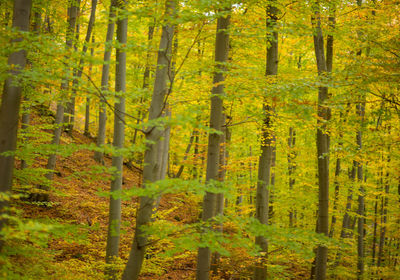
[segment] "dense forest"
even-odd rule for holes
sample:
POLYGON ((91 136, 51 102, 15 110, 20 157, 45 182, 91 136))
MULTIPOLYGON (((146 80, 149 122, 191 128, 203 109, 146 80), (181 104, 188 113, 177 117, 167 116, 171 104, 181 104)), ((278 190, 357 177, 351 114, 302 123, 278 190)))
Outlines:
POLYGON ((0 83, 2 88, 0 114, 0 279, 6 279, 285 279, 400 279, 400 2, 392 0, 181 0, 0 0, 0 83))

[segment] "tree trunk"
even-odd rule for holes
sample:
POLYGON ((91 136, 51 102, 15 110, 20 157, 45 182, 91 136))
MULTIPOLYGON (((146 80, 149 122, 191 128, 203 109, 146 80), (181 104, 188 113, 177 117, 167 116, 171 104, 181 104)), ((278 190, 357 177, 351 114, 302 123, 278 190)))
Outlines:
POLYGON ((182 161, 183 162, 174 177, 177 178, 179 178, 182 174, 185 166, 185 162, 187 159, 189 155, 190 150, 193 144, 196 134, 196 127, 191 134, 190 137, 189 142, 185 151, 184 157, 182 161))
POLYGON ((339 193, 340 187, 338 177, 340 176, 341 168, 341 158, 338 157, 336 160, 335 176, 335 180, 334 185, 335 183, 335 189, 333 206, 333 210, 334 212, 332 216, 331 224, 329 232, 329 237, 332 238, 334 234, 334 230, 337 219, 336 217, 337 205, 339 198, 339 193))
MULTIPOLYGON (((357 275, 358 279, 362 279, 364 272, 364 225, 365 215, 364 211, 365 211, 364 193, 365 191, 363 185, 363 167, 360 162, 356 162, 357 170, 357 177, 359 185, 358 208, 357 213, 359 216, 357 225, 358 233, 357 250, 358 254, 357 271, 357 275)), ((357 133, 356 139, 359 151, 362 147, 362 133, 361 128, 362 130, 363 125, 365 110, 365 103, 361 103, 357 105, 357 113, 360 118, 360 129, 357 133)))
MULTIPOLYGON (((296 133, 293 127, 290 127, 289 130, 288 144, 289 150, 287 157, 288 157, 288 167, 289 187, 290 195, 292 198, 294 194, 293 191, 293 187, 295 183, 295 177, 293 176, 296 166, 297 165, 293 162, 296 157, 296 152, 292 150, 295 148, 296 133)), ((289 227, 293 228, 295 224, 294 217, 295 210, 294 208, 290 208, 289 213, 289 227)))
MULTIPOLYGON (((169 94, 167 85, 167 81, 170 71, 170 66, 172 43, 174 31, 174 26, 170 23, 175 14, 176 4, 175 0, 166 0, 165 23, 163 27, 158 54, 157 67, 155 75, 153 94, 151 104, 149 110, 149 121, 160 118, 165 110, 167 94, 169 94)), ((136 222, 135 235, 127 264, 122 277, 125 280, 138 279, 142 265, 147 244, 148 237, 143 231, 142 227, 146 225, 151 221, 151 217, 156 200, 150 197, 140 197, 136 222)), ((161 138, 165 131, 155 127, 149 127, 145 134, 147 145, 144 158, 143 179, 143 188, 148 183, 156 182, 160 177, 160 170, 161 166, 159 162, 160 144, 161 138)))
MULTIPOLYGON (((0 113, 0 192, 7 195, 11 191, 14 165, 14 155, 2 155, 3 152, 11 151, 15 151, 16 147, 19 115, 22 87, 19 80, 19 75, 26 65, 26 50, 19 50, 10 54, 8 58, 8 65, 14 65, 13 69, 9 71, 9 75, 4 84, 3 93, 1 98, 0 113)), ((29 21, 32 3, 31 0, 14 0, 12 28, 22 31, 29 31, 29 21)), ((8 199, 0 201, 0 214, 2 215, 7 211, 8 203, 8 199)), ((0 232, 6 223, 6 219, 2 218, 0 221, 0 232)), ((4 240, 0 239, 0 252, 4 244, 4 240)), ((18 42, 23 40, 23 38, 17 38, 13 41, 18 42)))
MULTIPOLYGON (((21 120, 21 131, 24 135, 29 126, 30 120, 30 112, 28 106, 23 106, 23 112, 21 120)), ((41 14, 38 12, 34 12, 34 20, 32 26, 32 31, 37 35, 39 35, 41 24, 41 14)), ((21 169, 25 169, 27 166, 26 160, 22 159, 21 162, 21 169)), ((32 67, 33 67, 32 64, 28 59, 26 63, 32 67)), ((27 142, 28 138, 27 137, 23 137, 23 142, 27 142)), ((27 103, 30 100, 25 96, 24 99, 27 103)))
MULTIPOLYGON (((317 233, 322 233, 328 236, 329 230, 329 136, 326 130, 326 123, 330 118, 330 110, 325 103, 328 101, 328 88, 324 86, 320 86, 318 90, 318 110, 317 147, 318 171, 319 195, 318 215, 317 228, 317 233)), ((313 6, 315 15, 312 20, 315 33, 314 34, 314 46, 317 63, 318 74, 321 78, 325 76, 332 70, 333 50, 333 37, 328 37, 326 58, 324 51, 324 40, 321 27, 321 22, 319 2, 316 2, 313 6)), ((315 278, 318 280, 326 279, 327 259, 328 248, 320 244, 317 249, 315 265, 315 278)))
MULTIPOLYGON (((113 37, 115 24, 114 25, 115 13, 115 7, 118 0, 111 0, 106 38, 104 56, 103 60, 101 84, 102 96, 100 96, 99 121, 97 140, 96 144, 98 148, 102 149, 105 143, 106 131, 106 125, 107 119, 106 108, 107 92, 109 89, 109 78, 110 64, 109 66, 111 56, 112 46, 113 37)), ((98 162, 104 164, 104 154, 102 150, 97 150, 94 154, 94 159, 98 162)))
MULTIPOLYGON (((79 8, 80 0, 76 1, 71 0, 69 1, 68 16, 68 23, 66 35, 66 49, 67 51, 72 48, 73 38, 77 19, 79 8)), ((63 125, 62 125, 64 114, 64 101, 62 100, 57 102, 57 107, 55 121, 55 125, 52 142, 53 145, 59 145, 63 125)), ((46 168, 50 171, 46 175, 46 179, 53 180, 54 172, 56 164, 56 153, 54 153, 49 156, 46 168)), ((61 84, 61 88, 62 96, 66 96, 69 89, 69 81, 66 75, 61 84)), ((44 193, 39 195, 35 200, 42 201, 48 201, 48 193, 44 193)), ((67 63, 70 59, 69 56, 65 56, 64 58, 67 63)), ((68 73, 70 71, 69 67, 64 70, 68 73)), ((46 186, 41 188, 46 189, 46 186)))
MULTIPOLYGON (((118 15, 117 26, 117 42, 119 47, 116 48, 116 61, 115 84, 115 91, 119 96, 114 107, 114 139, 113 144, 116 154, 113 155, 112 160, 112 166, 115 170, 111 184, 111 193, 109 207, 109 217, 107 241, 106 252, 106 263, 111 264, 114 258, 118 257, 118 253, 120 236, 121 208, 121 199, 118 195, 120 193, 122 187, 123 169, 123 157, 120 150, 124 147, 125 112, 126 73, 126 49, 127 37, 128 19, 122 15, 118 15), (112 195, 116 194, 117 198, 112 195)), ((117 272, 114 268, 106 271, 107 276, 111 279, 117 279, 117 272)), ((118 8, 123 12, 126 8, 126 1, 118 1, 118 8)))
MULTIPOLYGON (((383 261, 383 254, 387 228, 387 212, 389 197, 390 184, 389 183, 389 172, 386 173, 385 191, 384 198, 383 196, 382 203, 382 207, 381 211, 382 219, 380 235, 379 243, 378 252, 377 266, 379 267, 382 265, 383 261)), ((389 150, 389 155, 387 161, 389 165, 390 162, 390 152, 389 150)), ((388 167, 387 170, 391 170, 388 167)))
MULTIPOLYGON (((264 121, 262 126, 261 153, 259 160, 257 189, 256 198, 256 217, 261 224, 268 225, 269 213, 269 187, 271 180, 271 169, 275 138, 272 129, 272 121, 273 109, 266 99, 264 102, 264 121)), ((276 29, 278 10, 275 3, 271 3, 266 9, 266 24, 267 30, 273 29, 271 36, 268 36, 269 46, 267 47, 266 68, 266 76, 277 75, 278 69, 278 33, 276 29)), ((261 255, 255 265, 254 275, 253 280, 263 280, 267 279, 267 264, 268 246, 266 238, 262 236, 257 236, 255 242, 260 248, 261 255)))
POLYGON ((75 100, 80 78, 82 77, 82 73, 84 65, 83 66, 84 61, 84 57, 87 51, 88 47, 95 21, 95 17, 97 4, 97 0, 91 0, 91 12, 88 24, 87 31, 85 39, 83 46, 80 60, 74 76, 72 92, 70 101, 68 105, 68 115, 66 115, 66 130, 71 134, 74 127, 75 113, 75 100))
MULTIPOLYGON (((228 156, 227 146, 230 141, 230 132, 226 120, 226 116, 224 113, 222 119, 221 128, 223 133, 220 140, 220 155, 219 162, 218 181, 223 182, 225 181, 228 156)), ((216 196, 216 215, 224 215, 224 197, 223 193, 217 193, 216 196)), ((218 271, 218 268, 220 260, 220 255, 218 252, 214 252, 212 256, 211 265, 212 270, 214 275, 217 275, 218 271)), ((222 223, 217 226, 217 230, 221 233, 223 232, 223 225, 222 223)))
MULTIPOLYGON (((221 97, 225 94, 224 89, 225 74, 226 68, 223 64, 228 61, 229 43, 229 38, 230 14, 225 17, 219 17, 217 21, 217 26, 215 46, 215 70, 213 80, 213 84, 211 101, 210 120, 210 128, 217 131, 221 131, 221 121, 223 114, 223 101, 221 97)), ((218 180, 219 159, 220 149, 220 135, 216 133, 209 133, 207 159, 206 180, 206 184, 218 180)), ((210 266, 211 260, 211 250, 207 247, 201 247, 198 249, 196 279, 199 280, 204 280, 209 279, 210 266)), ((202 221, 207 221, 215 216, 216 200, 216 193, 206 192, 203 201, 202 221)), ((230 12, 231 6, 224 9, 228 12, 230 12)), ((206 231, 211 229, 203 229, 206 231)))
MULTIPOLYGON (((84 135, 88 137, 90 137, 90 108, 91 98, 88 94, 86 98, 85 113, 85 118, 84 135)), ((94 56, 94 49, 95 37, 93 33, 92 38, 91 57, 93 60, 94 56)), ((92 72, 93 64, 94 63, 90 62, 89 69, 89 77, 93 76, 92 75, 92 72)))
MULTIPOLYGON (((146 61, 145 68, 143 76, 143 82, 142 89, 148 89, 149 87, 150 71, 150 66, 151 48, 153 40, 154 32, 154 25, 150 25, 148 28, 148 37, 147 48, 146 61)), ((141 121, 146 117, 144 115, 145 113, 141 111, 143 110, 139 110, 138 118, 136 122, 137 125, 139 125, 141 121)), ((135 128, 133 137, 132 142, 134 145, 136 142, 138 133, 138 129, 136 128, 135 128)), ((143 98, 141 98, 140 103, 143 103, 143 98)))

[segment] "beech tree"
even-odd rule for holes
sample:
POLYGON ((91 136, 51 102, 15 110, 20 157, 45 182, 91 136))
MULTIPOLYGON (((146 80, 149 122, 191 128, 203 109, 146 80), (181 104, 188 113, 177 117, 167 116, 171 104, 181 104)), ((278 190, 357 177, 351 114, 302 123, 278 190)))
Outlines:
MULTIPOLYGON (((256 200, 256 218, 263 224, 268 225, 269 213, 269 189, 271 181, 271 171, 274 148, 273 120, 274 108, 270 101, 265 98, 263 106, 265 117, 262 125, 261 142, 261 154, 259 159, 258 172, 258 178, 256 200)), ((277 22, 278 10, 275 2, 266 7, 266 24, 268 35, 268 42, 266 62, 266 76, 276 76, 278 72, 278 41, 277 22)), ((257 280, 263 280, 267 279, 267 269, 266 265, 268 252, 268 246, 266 238, 263 236, 256 236, 256 244, 260 247, 262 255, 255 265, 254 277, 253 278, 257 280)))
MULTIPOLYGON (((0 220, 0 230, 2 230, 7 220, 4 218, 4 214, 7 210, 9 199, 5 198, 11 190, 13 177, 14 161, 14 154, 3 154, 6 152, 14 152, 16 148, 19 117, 22 89, 20 77, 21 70, 23 70, 26 64, 26 50, 22 49, 10 54, 8 58, 8 65, 10 66, 9 75, 4 84, 3 91, 1 98, 0 113, 0 190, 3 196, 0 202, 0 212, 3 216, 0 220)), ((14 0, 12 27, 20 32, 25 32, 29 31, 29 22, 32 4, 31 0, 14 0)), ((21 42, 24 40, 23 33, 13 40, 16 42, 21 42)), ((2 239, 0 239, 0 251, 4 244, 2 239)))
MULTIPOLYGON (((66 51, 68 51, 72 48, 74 35, 79 9, 80 0, 75 1, 73 0, 69 0, 68 5, 68 22, 66 34, 66 51)), ((65 108, 64 100, 58 101, 57 106, 55 120, 55 126, 53 134, 52 144, 56 146, 60 144, 60 140, 63 127, 64 112, 65 108)), ((61 93, 64 98, 69 91, 69 74, 70 68, 68 65, 70 58, 67 54, 64 58, 67 63, 67 65, 65 68, 65 77, 61 84, 61 93)), ((47 164, 46 168, 50 171, 45 175, 49 180, 53 180, 54 171, 56 164, 56 159, 57 153, 53 152, 48 158, 47 164)), ((48 194, 45 193, 41 195, 35 200, 44 201, 48 201, 48 194)))
MULTIPOLYGON (((116 168, 112 178, 111 187, 111 192, 109 208, 109 217, 107 241, 106 254, 106 262, 111 263, 114 257, 118 257, 119 242, 120 236, 121 210, 121 198, 117 196, 121 190, 123 177, 123 155, 121 154, 121 150, 124 146, 125 130, 125 97, 124 95, 126 91, 126 52, 128 21, 127 17, 124 13, 126 10, 126 1, 120 1, 117 6, 119 8, 118 12, 117 29, 117 42, 119 46, 116 50, 116 57, 115 90, 118 98, 114 107, 114 138, 113 145, 116 149, 112 159, 112 166, 116 168)), ((115 279, 117 278, 117 272, 113 270, 108 271, 110 278, 115 279)))
MULTIPOLYGON (((223 103, 222 98, 225 94, 224 89, 224 72, 227 70, 225 65, 228 60, 229 44, 230 13, 229 15, 220 16, 217 21, 217 27, 215 43, 215 68, 213 76, 213 82, 211 102, 210 113, 210 120, 209 127, 217 132, 209 132, 208 142, 206 180, 206 184, 214 184, 218 179, 218 175, 220 151, 220 136, 223 113, 223 103)), ((207 247, 201 247, 198 249, 197 264, 196 279, 201 280, 208 279, 210 270, 211 258, 211 250, 207 247)), ((216 213, 216 207, 217 195, 212 192, 206 192, 203 202, 203 206, 202 219, 205 223, 214 217, 216 213)), ((229 12, 231 7, 227 6, 220 11, 229 12)))
MULTIPOLYGON (((331 111, 327 104, 328 98, 328 86, 320 86, 318 89, 318 112, 317 143, 318 176, 319 188, 318 220, 317 221, 317 233, 322 233, 328 236, 329 232, 329 149, 330 141, 326 123, 331 118, 331 111)), ((313 11, 316 15, 312 18, 314 29, 314 36, 313 34, 315 55, 317 63, 318 76, 322 78, 326 77, 328 73, 332 71, 333 51, 333 35, 328 36, 325 56, 324 39, 321 26, 320 5, 318 1, 313 5, 313 11)), ((316 252, 315 269, 315 280, 326 279, 327 254, 328 250, 327 246, 319 245, 316 252)))
MULTIPOLYGON (((107 30, 103 63, 102 69, 101 86, 102 93, 100 97, 99 116, 99 121, 97 137, 97 141, 96 143, 98 148, 102 149, 105 143, 107 114, 106 113, 107 92, 109 89, 109 74, 110 64, 109 66, 111 55, 112 47, 111 45, 113 40, 115 24, 114 22, 115 14, 116 0, 111 0, 107 30)), ((102 150, 96 150, 94 154, 94 158, 97 162, 104 163, 104 154, 102 150)))
MULTIPOLYGON (((156 71, 152 98, 148 116, 148 121, 153 121, 160 118, 165 114, 167 98, 169 93, 167 84, 171 63, 172 45, 174 30, 173 22, 177 3, 173 0, 167 0, 165 8, 165 19, 162 31, 157 60, 157 67, 156 71)), ((140 196, 136 222, 135 233, 128 261, 124 270, 122 279, 138 279, 144 258, 148 238, 147 234, 143 231, 143 227, 150 222, 156 200, 153 197, 140 196)), ((163 144, 162 137, 165 133, 165 129, 161 129, 156 126, 152 125, 147 127, 145 132, 146 144, 146 149, 144 157, 143 180, 144 189, 148 183, 155 182, 165 176, 166 169, 160 161, 160 158, 165 158, 164 154, 169 152, 163 144)))

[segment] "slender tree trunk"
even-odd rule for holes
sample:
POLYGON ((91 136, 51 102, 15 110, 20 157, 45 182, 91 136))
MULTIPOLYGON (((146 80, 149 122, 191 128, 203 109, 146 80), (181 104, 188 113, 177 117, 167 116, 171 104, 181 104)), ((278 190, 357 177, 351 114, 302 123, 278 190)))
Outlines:
MULTIPOLYGON (((343 134, 341 130, 341 128, 339 128, 339 152, 337 155, 335 171, 335 178, 334 182, 335 188, 334 197, 333 208, 333 212, 329 234, 330 239, 334 236, 335 227, 337 220, 337 216, 336 211, 337 213, 338 206, 340 187, 340 180, 339 180, 341 173, 341 159, 340 152, 342 148, 343 144, 343 134)), ((340 114, 340 120, 339 122, 341 126, 344 124, 343 118, 343 114, 341 112, 340 114)))
MULTIPOLYGON (((19 80, 19 75, 26 65, 26 50, 19 50, 10 54, 8 58, 8 65, 14 65, 13 69, 9 71, 9 75, 4 84, 3 93, 1 97, 0 114, 0 191, 2 195, 7 194, 11 191, 14 165, 14 155, 2 155, 2 153, 9 151, 15 151, 16 147, 18 126, 19 113, 21 100, 22 87, 19 80)), ((22 31, 29 31, 29 21, 32 3, 31 0, 14 0, 12 28, 22 31)), ((2 215, 7 211, 8 205, 8 199, 0 200, 0 214, 2 215)), ((4 217, 0 221, 0 231, 2 230, 7 221, 4 217)), ((0 252, 3 247, 5 241, 0 237, 0 252)), ((24 39, 22 37, 14 39, 15 42, 19 42, 24 39)))
MULTIPOLYGON (((193 172, 193 179, 198 179, 199 177, 199 170, 198 165, 199 165, 198 161, 199 157, 199 146, 200 134, 198 130, 199 129, 196 129, 194 130, 196 134, 194 138, 195 138, 194 148, 194 155, 193 153, 194 161, 193 159, 194 164, 192 174, 193 172)), ((201 168, 200 169, 201 171, 201 168)))
MULTIPOLYGON (((329 97, 327 87, 321 86, 319 88, 318 101, 318 111, 317 146, 318 172, 319 188, 319 203, 318 210, 317 233, 322 233, 328 236, 329 232, 329 141, 329 136, 326 131, 326 123, 324 123, 330 119, 330 110, 327 106, 326 103, 329 97)), ((315 32, 314 35, 314 46, 317 63, 318 74, 321 78, 325 76, 332 70, 333 50, 333 37, 328 36, 327 45, 327 53, 325 58, 324 47, 324 40, 321 27, 321 22, 319 2, 317 1, 314 5, 314 17, 312 20, 315 32)), ((317 249, 315 265, 315 278, 318 280, 326 279, 327 259, 328 248, 320 244, 317 249)))
MULTIPOLYGON (((23 106, 24 111, 22 115, 21 122, 21 131, 24 135, 29 126, 30 120, 30 110, 28 106, 23 106)), ((38 12, 34 12, 34 18, 32 26, 32 31, 36 34, 38 35, 40 31, 41 23, 41 14, 38 12)), ((27 163, 26 161, 22 159, 21 162, 21 169, 25 169, 27 167, 27 163)), ((29 98, 25 96, 24 98, 25 102, 29 102, 29 98)), ((31 62, 28 59, 26 63, 33 67, 31 62)), ((28 137, 23 137, 24 142, 28 141, 28 137)))
MULTIPOLYGON (((293 150, 295 146, 296 136, 296 132, 293 127, 290 127, 289 130, 288 144, 289 150, 287 157, 288 159, 288 167, 289 187, 290 195, 292 198, 294 194, 293 191, 293 187, 295 183, 295 179, 294 174, 296 168, 296 164, 293 162, 297 156, 297 152, 293 150)), ((292 208, 289 211, 289 227, 293 227, 295 226, 295 222, 296 210, 292 208)), ((300 55, 298 60, 297 67, 299 71, 301 68, 301 57, 300 55)))
MULTIPOLYGON (((167 80, 170 72, 172 43, 174 31, 174 26, 170 23, 175 14, 176 4, 175 0, 166 0, 165 23, 163 27, 158 54, 157 67, 155 77, 153 93, 151 104, 149 110, 149 121, 160 118, 165 110, 167 94, 169 94, 167 84, 167 80)), ((147 244, 148 236, 144 232, 142 227, 148 224, 151 220, 151 216, 156 202, 154 198, 148 197, 140 197, 136 222, 135 235, 127 264, 124 271, 122 279, 127 280, 138 279, 142 265, 147 244)), ((161 165, 158 163, 160 150, 159 146, 160 139, 165 132, 155 127, 150 127, 145 135, 147 144, 144 158, 143 179, 143 187, 146 187, 146 184, 157 181, 160 177, 160 172, 161 165)))
MULTIPOLYGON (((84 135, 88 137, 90 137, 90 131, 89 126, 90 128, 90 108, 91 98, 88 94, 86 98, 85 114, 85 118, 84 135)), ((92 59, 94 56, 94 49, 95 37, 93 33, 92 38, 91 57, 92 59)), ((90 62, 89 69, 89 77, 93 76, 92 75, 93 64, 94 63, 90 62)))
MULTIPOLYGON (((227 146, 230 141, 230 132, 228 126, 227 128, 226 116, 224 113, 222 119, 221 128, 223 133, 220 140, 220 155, 219 162, 218 181, 223 182, 225 181, 228 156, 227 146)), ((217 193, 216 196, 216 215, 224 215, 224 197, 223 193, 217 193)), ((214 275, 217 275, 220 259, 220 255, 217 251, 212 254, 211 267, 214 275)), ((221 233, 223 232, 223 225, 222 223, 217 226, 217 230, 221 233)))
POLYGON ((353 182, 349 190, 348 191, 348 195, 346 200, 346 204, 345 213, 343 217, 341 233, 340 234, 340 238, 345 238, 349 237, 349 232, 348 232, 351 228, 351 219, 349 214, 351 210, 352 206, 353 194, 353 185, 355 180, 356 174, 356 169, 353 162, 353 166, 349 176, 352 182, 353 182))
POLYGON ((78 89, 79 81, 82 76, 84 57, 87 51, 95 21, 95 17, 97 4, 97 0, 91 0, 91 12, 87 29, 85 40, 83 46, 80 60, 78 66, 78 68, 75 73, 73 83, 74 87, 72 88, 72 92, 70 101, 68 105, 68 113, 66 121, 67 125, 66 128, 69 133, 73 133, 72 132, 74 126, 75 114, 75 104, 76 94, 78 89))
MULTIPOLYGON (((117 42, 119 47, 116 48, 116 61, 115 84, 115 91, 119 96, 114 108, 114 140, 113 145, 116 151, 112 158, 112 165, 116 171, 113 175, 113 178, 111 184, 111 192, 109 208, 109 219, 107 240, 106 253, 106 262, 110 264, 114 258, 118 257, 118 253, 120 236, 121 208, 121 199, 118 195, 122 188, 123 168, 123 157, 120 150, 124 147, 125 113, 125 97, 124 95, 126 91, 126 52, 125 48, 127 41, 127 37, 128 19, 119 14, 117 22, 117 42), (117 193, 117 198, 112 195, 117 193)), ((110 279, 117 279, 117 272, 114 268, 106 271, 107 274, 110 279)), ((122 11, 126 10, 126 1, 118 1, 118 8, 122 11)))
MULTIPOLYGON (((382 207, 381 211, 382 219, 380 235, 378 251, 378 255, 377 266, 379 267, 382 265, 383 261, 383 254, 387 228, 387 212, 388 206, 390 185, 389 182, 389 172, 387 172, 386 177, 385 188, 385 192, 382 203, 382 207)), ((387 161, 389 165, 390 162, 390 157, 389 155, 387 161)), ((390 151, 389 150, 389 154, 390 156, 390 151)), ((387 170, 389 170, 388 167, 387 170)))
POLYGON ((185 151, 184 157, 182 161, 183 162, 174 177, 177 178, 179 178, 182 174, 185 166, 185 162, 187 159, 189 155, 190 150, 193 144, 194 140, 196 136, 196 129, 194 129, 190 136, 189 142, 185 151))
MULTIPOLYGON (((68 133, 71 137, 72 135, 71 122, 72 114, 74 113, 73 111, 75 107, 75 99, 71 97, 76 93, 76 90, 78 86, 78 81, 76 78, 78 70, 79 69, 74 66, 72 68, 73 75, 71 91, 73 92, 71 93, 64 109, 63 125, 64 131, 68 133)), ((79 5, 78 8, 78 12, 76 25, 75 32, 75 39, 73 44, 74 52, 77 53, 78 51, 78 46, 80 34, 80 25, 79 21, 80 15, 79 5)))
MULTIPOLYGON (((154 28, 155 30, 154 23, 148 27, 148 37, 147 48, 146 61, 145 68, 143 76, 143 82, 142 89, 148 89, 149 87, 150 73, 151 68, 150 63, 151 51, 152 41, 153 43, 154 30, 154 28)), ((139 111, 138 118, 136 124, 139 125, 139 123, 143 120, 145 116, 144 115, 145 113, 140 110, 139 111)), ((135 128, 133 137, 132 142, 135 145, 136 141, 138 133, 138 129, 136 128, 135 128)), ((140 103, 143 103, 143 98, 141 98, 140 103)))
MULTIPOLYGON (((160 164, 159 173, 157 177, 157 180, 163 180, 166 178, 168 170, 169 153, 170 133, 170 128, 171 127, 167 126, 164 131, 161 137, 161 139, 158 143, 158 161, 160 164)), ((153 209, 153 213, 157 213, 156 212, 159 206, 162 197, 160 194, 156 199, 153 209)), ((171 112, 167 103, 166 106, 165 111, 162 116, 170 119, 171 117, 171 112)))
POLYGON ((335 183, 335 189, 333 206, 333 210, 334 212, 332 216, 331 224, 329 232, 329 237, 332 238, 334 234, 334 230, 337 219, 336 217, 337 205, 339 199, 339 195, 340 187, 338 177, 340 176, 341 168, 341 159, 338 157, 336 160, 335 176, 335 180, 334 185, 335 183))
MULTIPOLYGON (((356 162, 357 170, 357 179, 359 184, 358 208, 357 212, 358 216, 358 221, 357 225, 358 233, 357 250, 358 254, 357 271, 357 278, 362 280, 364 272, 364 225, 365 215, 364 211, 365 207, 365 201, 364 195, 365 197, 364 191, 365 192, 363 185, 363 167, 360 162, 356 162)), ((362 148, 362 131, 361 131, 363 124, 365 112, 365 103, 361 103, 357 105, 357 113, 360 118, 360 129, 357 133, 356 140, 359 150, 363 149, 362 148)))
POLYGON ((274 215, 274 196, 275 176, 276 156, 276 138, 274 134, 273 143, 272 153, 271 164, 271 173, 270 177, 271 177, 269 194, 268 213, 268 220, 269 224, 272 224, 272 220, 274 215))
MULTIPOLYGON (((272 129, 272 123, 273 109, 266 99, 264 102, 264 121, 262 126, 261 153, 259 160, 258 173, 258 178, 256 198, 256 217, 261 224, 268 225, 269 213, 269 188, 271 181, 271 169, 274 146, 274 137, 272 129)), ((271 35, 267 34, 269 39, 269 44, 267 48, 266 67, 266 76, 273 76, 277 75, 278 69, 278 33, 276 29, 278 10, 275 3, 271 3, 266 9, 266 24, 267 30, 273 30, 271 35)), ((256 263, 253 278, 255 280, 263 280, 267 279, 267 264, 268 246, 266 238, 263 236, 257 236, 255 242, 260 248, 261 255, 256 263)))
MULTIPOLYGON (((99 120, 99 124, 97 136, 97 140, 96 144, 98 148, 102 149, 105 143, 106 131, 106 124, 107 120, 106 107, 107 93, 109 89, 109 77, 110 65, 109 65, 111 57, 112 45, 115 23, 114 25, 115 13, 115 7, 118 0, 111 0, 108 23, 104 54, 102 72, 101 84, 102 96, 100 96, 99 120)), ((94 159, 98 162, 104 164, 104 154, 102 150, 97 150, 94 154, 94 159)))
MULTIPOLYGON (((214 73, 211 102, 210 119, 210 128, 221 132, 221 121, 223 114, 223 101, 221 97, 225 94, 224 89, 225 73, 226 69, 223 64, 228 61, 229 43, 229 38, 230 14, 225 17, 219 17, 217 21, 217 28, 215 46, 215 59, 216 69, 214 73)), ((207 158, 206 183, 208 183, 218 179, 220 134, 215 133, 209 133, 207 158)), ((207 247, 200 247, 198 250, 196 277, 197 280, 204 280, 209 279, 211 256, 211 250, 207 247)), ((211 219, 215 216, 216 200, 216 193, 206 192, 203 202, 202 220, 207 221, 211 219)), ((232 7, 228 7, 224 9, 229 12, 232 7)), ((207 231, 211 229, 203 229, 207 231)))
MULTIPOLYGON (((79 8, 80 0, 76 1, 70 0, 69 2, 68 15, 68 23, 66 35, 66 49, 67 51, 72 48, 73 40, 74 33, 78 14, 79 8)), ((60 142, 64 112, 64 100, 57 101, 57 107, 55 121, 55 126, 53 135, 52 144, 58 146, 60 142)), ((54 175, 53 171, 54 172, 56 164, 56 153, 53 153, 49 156, 46 168, 50 171, 46 175, 46 179, 52 180, 54 175)), ((61 92, 63 97, 66 96, 69 89, 69 85, 68 74, 66 76, 63 80, 61 84, 61 92)), ((43 193, 39 194, 36 200, 41 201, 48 201, 48 193, 43 193)), ((67 62, 71 59, 67 56, 64 57, 65 61, 67 62)), ((67 67, 65 70, 67 73, 71 70, 67 67)), ((42 187, 42 188, 46 190, 46 187, 42 187)))
POLYGON ((374 212, 373 230, 372 251, 372 266, 375 266, 376 256, 376 252, 377 234, 377 219, 378 201, 378 196, 375 197, 374 212))
MULTIPOLYGON (((357 227, 358 231, 357 242, 357 252, 358 256, 357 261, 357 279, 363 279, 364 271, 364 241, 365 209, 365 190, 363 184, 363 166, 361 162, 356 162, 357 170, 357 177, 359 185, 358 206, 357 215, 358 213, 358 220, 357 227)), ((357 131, 356 140, 357 145, 360 152, 362 148, 362 132, 364 120, 365 110, 365 97, 362 97, 363 101, 356 105, 357 114, 360 120, 360 129, 357 131)), ((362 3, 362 0, 357 0, 358 7, 361 7, 362 3)), ((361 55, 361 50, 356 53, 359 58, 361 55)))
MULTIPOLYGON (((294 151, 293 150, 295 146, 296 133, 293 127, 290 127, 289 130, 288 144, 289 150, 287 157, 288 157, 288 167, 289 183, 289 187, 290 195, 292 196, 294 195, 293 191, 293 187, 295 183, 294 171, 295 171, 296 166, 294 162, 293 162, 296 157, 296 152, 294 151)), ((294 208, 290 208, 289 213, 289 227, 294 227, 294 214, 295 210, 294 208)))

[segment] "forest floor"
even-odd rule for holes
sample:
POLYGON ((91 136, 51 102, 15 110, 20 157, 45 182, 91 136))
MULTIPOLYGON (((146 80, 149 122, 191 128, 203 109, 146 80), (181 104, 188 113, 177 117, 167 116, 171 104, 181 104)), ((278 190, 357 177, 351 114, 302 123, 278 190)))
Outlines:
MULTIPOLYGON (((52 225, 56 224, 60 226, 62 233, 51 232, 45 246, 39 246, 33 242, 25 241, 27 254, 10 254, 16 280, 20 274, 21 279, 103 279, 106 241, 107 237, 108 211, 109 198, 98 193, 110 191, 110 176, 106 174, 93 173, 94 167, 101 167, 93 158, 93 151, 80 150, 67 157, 58 157, 53 186, 50 195, 51 204, 43 205, 21 201, 14 201, 20 219, 24 221, 31 220, 38 221, 52 225)), ((167 260, 158 259, 153 253, 146 256, 143 273, 141 279, 194 279, 195 267, 195 254, 188 253, 182 258, 171 258, 167 260)), ((179 223, 186 223, 197 219, 199 215, 197 202, 189 200, 179 195, 167 195, 162 198, 159 209, 161 213, 165 212, 165 219, 179 223)), ((129 200, 122 201, 122 217, 120 251, 121 258, 119 267, 121 271, 127 259, 133 236, 138 198, 133 198, 129 200)), ((128 167, 124 164, 123 179, 123 188, 140 187, 142 172, 140 168, 133 166, 128 167)), ((74 130, 70 136, 63 132, 61 144, 66 146, 70 143, 79 144, 91 144, 94 140, 74 130)), ((35 162, 34 167, 45 167, 47 159, 43 158, 35 162)), ((111 167, 111 157, 105 157, 105 166, 111 167)), ((36 117, 33 121, 33 125, 40 120, 36 117)), ((13 278, 9 273, 9 279, 13 278)))

